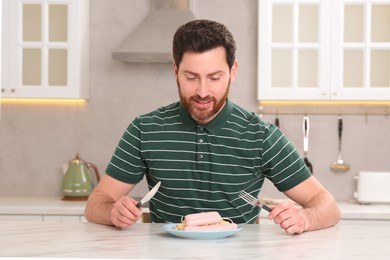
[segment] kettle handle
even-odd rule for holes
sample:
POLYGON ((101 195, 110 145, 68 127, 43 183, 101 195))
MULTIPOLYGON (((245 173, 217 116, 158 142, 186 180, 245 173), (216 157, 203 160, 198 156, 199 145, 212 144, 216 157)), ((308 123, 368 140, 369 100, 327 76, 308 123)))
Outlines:
POLYGON ((97 182, 97 184, 100 180, 100 176, 97 166, 95 164, 87 162, 86 164, 87 166, 88 167, 93 169, 95 173, 97 182))

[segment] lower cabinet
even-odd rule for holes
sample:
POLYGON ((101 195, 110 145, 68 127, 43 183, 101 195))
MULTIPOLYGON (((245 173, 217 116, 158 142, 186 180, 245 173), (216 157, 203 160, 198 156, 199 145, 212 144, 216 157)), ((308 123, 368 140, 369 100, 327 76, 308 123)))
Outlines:
POLYGON ((0 221, 12 221, 29 222, 42 222, 43 220, 43 216, 41 215, 12 215, 9 214, 5 215, 0 215, 0 221))
POLYGON ((80 215, 16 215, 9 214, 5 215, 0 215, 0 221, 16 221, 25 222, 87 222, 87 221, 84 216, 80 215))

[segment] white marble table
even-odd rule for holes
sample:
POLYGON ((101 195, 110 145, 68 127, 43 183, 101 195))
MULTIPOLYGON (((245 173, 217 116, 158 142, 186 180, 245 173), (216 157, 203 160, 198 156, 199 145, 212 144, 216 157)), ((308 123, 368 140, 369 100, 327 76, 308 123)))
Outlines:
POLYGON ((242 231, 228 238, 213 240, 199 240, 178 238, 171 235, 162 230, 162 224, 137 224, 129 228, 123 229, 89 223, 40 223, 0 222, 0 257, 5 257, 98 258, 113 259, 117 258, 138 259, 184 259, 188 258, 203 259, 342 259, 389 259, 390 253, 390 221, 366 221, 346 220, 341 222, 336 226, 325 230, 315 231, 293 236, 287 234, 277 226, 272 224, 246 225, 242 231))

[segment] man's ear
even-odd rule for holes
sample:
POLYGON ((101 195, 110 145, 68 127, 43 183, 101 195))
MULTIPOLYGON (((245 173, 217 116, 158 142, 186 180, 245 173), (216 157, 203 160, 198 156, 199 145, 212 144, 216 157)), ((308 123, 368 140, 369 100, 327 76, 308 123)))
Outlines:
POLYGON ((173 66, 174 74, 177 81, 178 75, 178 69, 175 63, 173 63, 173 66))
POLYGON ((232 84, 235 80, 238 72, 238 62, 239 61, 235 60, 231 68, 231 82, 232 84))

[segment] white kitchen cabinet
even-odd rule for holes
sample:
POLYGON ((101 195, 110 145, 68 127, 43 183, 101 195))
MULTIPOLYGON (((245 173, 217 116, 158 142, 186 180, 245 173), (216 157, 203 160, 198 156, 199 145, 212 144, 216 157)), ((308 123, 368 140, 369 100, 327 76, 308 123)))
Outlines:
POLYGON ((31 215, 25 214, 21 215, 17 214, 6 214, 4 215, 0 214, 0 222, 6 221, 7 222, 42 222, 43 220, 43 216, 41 215, 31 215))
POLYGON ((258 81, 258 100, 297 100, 344 101, 390 101, 390 1, 375 0, 262 0, 259 3, 259 34, 258 81))
POLYGON ((78 215, 41 215, 19 214, 8 214, 4 215, 0 214, 0 222, 4 221, 8 222, 15 222, 13 221, 20 222, 72 222, 87 222, 87 221, 84 216, 78 215))
POLYGON ((80 98, 84 99, 88 97, 89 69, 89 0, 76 1, 72 0, 2 0, 2 55, 1 78, 1 98, 80 98))
POLYGON ((87 222, 83 215, 86 201, 65 201, 60 198, 62 197, 36 197, 26 196, 14 197, 0 196, 0 221, 17 221, 40 222, 87 222))
MULTIPOLYGON (((66 201, 61 199, 61 197, 49 197, 45 196, 41 197, 21 196, 0 196, 0 222, 10 221, 43 222, 88 222, 84 216, 84 211, 87 201, 66 201)), ((144 207, 142 209, 143 214, 139 222, 149 222, 149 209, 144 207)))

